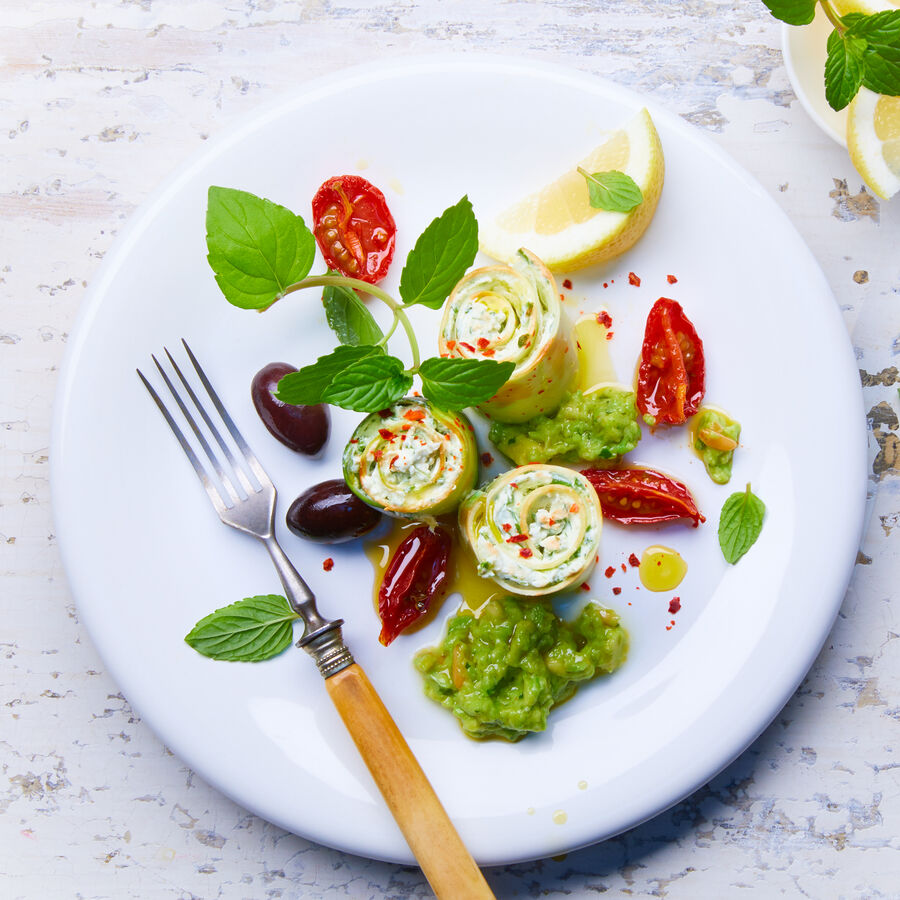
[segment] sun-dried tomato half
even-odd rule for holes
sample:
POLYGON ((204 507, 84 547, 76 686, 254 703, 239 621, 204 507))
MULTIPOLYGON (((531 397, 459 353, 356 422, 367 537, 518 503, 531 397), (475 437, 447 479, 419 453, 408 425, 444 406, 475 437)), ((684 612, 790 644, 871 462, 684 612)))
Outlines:
POLYGON ((442 598, 447 588, 449 558, 452 541, 450 533, 440 526, 431 527, 423 525, 414 529, 398 546, 387 566, 378 594, 378 610, 382 625, 379 641, 386 647, 406 628, 426 613, 431 602, 442 598))
POLYGON ((681 519, 691 519, 695 527, 705 520, 688 488, 681 482, 656 470, 641 468, 626 469, 589 469, 582 472, 596 490, 604 516, 624 524, 654 524, 681 519))
POLYGON ((647 319, 637 380, 636 401, 639 411, 650 426, 681 424, 697 412, 704 395, 705 367, 702 343, 694 327, 676 301, 661 296, 652 307, 647 319))

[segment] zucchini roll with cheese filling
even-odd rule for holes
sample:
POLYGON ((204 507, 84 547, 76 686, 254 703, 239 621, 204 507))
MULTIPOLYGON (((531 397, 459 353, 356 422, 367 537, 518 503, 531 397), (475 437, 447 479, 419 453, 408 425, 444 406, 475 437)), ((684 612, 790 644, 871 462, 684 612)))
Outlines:
POLYGON ((349 488, 365 502, 392 515, 413 518, 439 515, 454 511, 474 485, 478 474, 478 455, 472 425, 464 414, 444 412, 421 398, 403 398, 388 409, 370 414, 357 427, 343 453, 343 474, 349 488))
POLYGON ((483 489, 472 492, 460 506, 459 517, 461 532, 475 556, 479 575, 491 579, 513 593, 526 596, 538 596, 566 590, 587 577, 596 562, 602 524, 602 512, 597 494, 587 479, 578 472, 555 465, 533 464, 516 468, 501 475, 483 489))
POLYGON ((577 375, 577 360, 569 324, 562 309, 555 280, 545 265, 529 251, 521 248, 510 266, 500 265, 473 270, 457 284, 446 304, 439 337, 439 352, 442 357, 485 358, 516 363, 514 372, 497 394, 479 408, 493 419, 502 422, 524 422, 539 414, 556 411, 577 375))

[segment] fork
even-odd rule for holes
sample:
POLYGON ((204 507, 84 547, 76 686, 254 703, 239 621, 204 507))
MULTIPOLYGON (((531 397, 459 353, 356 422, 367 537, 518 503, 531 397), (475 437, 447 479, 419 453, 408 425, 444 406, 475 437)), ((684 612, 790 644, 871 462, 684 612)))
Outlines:
POLYGON ((277 490, 237 428, 187 343, 181 341, 221 423, 218 427, 169 351, 163 348, 180 389, 154 354, 150 355, 202 452, 203 462, 164 402, 141 370, 137 372, 187 456, 223 523, 258 538, 265 546, 282 582, 288 602, 304 624, 304 635, 296 643, 312 656, 325 681, 326 689, 436 896, 448 900, 495 898, 478 867, 462 841, 419 764, 362 668, 355 662, 341 635, 342 619, 327 620, 317 610, 315 596, 277 542, 273 529, 277 490), (200 416, 219 453, 211 445, 191 408, 200 416), (222 435, 223 424, 237 448, 237 457, 222 435))

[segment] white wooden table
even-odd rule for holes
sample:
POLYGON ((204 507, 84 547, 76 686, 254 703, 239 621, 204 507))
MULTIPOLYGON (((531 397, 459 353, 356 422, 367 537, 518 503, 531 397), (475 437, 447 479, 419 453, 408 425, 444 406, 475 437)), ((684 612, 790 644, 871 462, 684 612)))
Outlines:
POLYGON ((152 736, 107 675, 78 617, 55 546, 48 483, 50 417, 57 372, 78 307, 118 229, 162 178, 242 115, 317 76, 358 62, 434 52, 491 51, 573 66, 638 90, 700 128, 759 179, 804 236, 831 283, 857 353, 870 430, 871 514, 851 585, 829 641, 795 697, 748 751, 695 795, 653 820, 608 842, 559 858, 488 871, 498 897, 618 896, 682 898, 769 897, 900 897, 898 718, 900 714, 900 601, 895 597, 900 557, 900 436, 897 393, 900 346, 900 200, 882 204, 863 188, 844 151, 818 131, 795 100, 781 61, 779 26, 758 2, 631 0, 332 2, 268 0, 94 0, 4 0, 0 6, 0 290, 0 551, 2 555, 0 791, 0 895, 12 898, 111 898, 416 897, 429 895, 419 870, 347 856, 286 833, 239 808, 199 779, 152 736))

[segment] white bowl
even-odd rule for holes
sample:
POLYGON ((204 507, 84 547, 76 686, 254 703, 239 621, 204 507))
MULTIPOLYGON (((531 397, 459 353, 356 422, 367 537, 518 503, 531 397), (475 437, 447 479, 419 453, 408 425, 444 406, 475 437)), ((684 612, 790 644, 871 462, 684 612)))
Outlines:
POLYGON ((842 146, 846 147, 847 110, 836 111, 829 106, 825 98, 824 69, 827 52, 827 39, 833 27, 817 4, 815 20, 808 26, 782 25, 782 51, 789 79, 801 104, 812 119, 823 131, 842 146))

